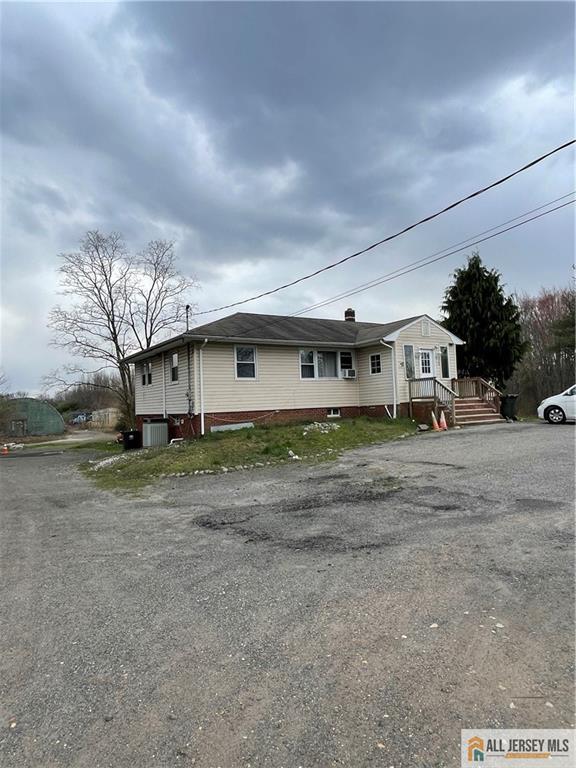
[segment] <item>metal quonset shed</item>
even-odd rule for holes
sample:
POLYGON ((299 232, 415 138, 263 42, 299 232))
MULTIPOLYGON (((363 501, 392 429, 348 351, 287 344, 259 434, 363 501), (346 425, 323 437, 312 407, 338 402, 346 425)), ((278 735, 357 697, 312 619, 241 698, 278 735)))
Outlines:
POLYGON ((44 401, 32 398, 15 398, 9 401, 5 421, 9 435, 16 437, 30 435, 47 435, 62 434, 65 430, 65 425, 62 416, 52 405, 44 401))

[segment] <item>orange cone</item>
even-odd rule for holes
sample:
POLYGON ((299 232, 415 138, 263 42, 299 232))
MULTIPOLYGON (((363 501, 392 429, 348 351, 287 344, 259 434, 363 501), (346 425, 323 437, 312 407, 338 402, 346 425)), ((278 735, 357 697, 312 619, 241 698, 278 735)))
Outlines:
POLYGON ((448 430, 448 428, 446 420, 444 411, 441 411, 439 423, 439 429, 443 431, 448 430))
POLYGON ((432 425, 432 430, 435 431, 441 431, 436 418, 434 411, 433 410, 431 415, 432 425))

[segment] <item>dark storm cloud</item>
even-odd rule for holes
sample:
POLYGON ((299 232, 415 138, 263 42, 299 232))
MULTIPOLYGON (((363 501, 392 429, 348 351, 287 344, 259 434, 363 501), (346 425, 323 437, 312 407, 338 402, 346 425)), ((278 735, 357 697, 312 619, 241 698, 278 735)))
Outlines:
MULTIPOLYGON (((55 253, 74 248, 85 229, 121 230, 136 247, 151 237, 175 238, 183 267, 197 273, 203 284, 202 305, 238 298, 362 246, 566 139, 570 131, 573 84, 573 5, 562 3, 163 3, 118 4, 10 4, 3 7, 2 50, 3 212, 3 294, 5 349, 22 386, 33 386, 30 377, 50 368, 43 325, 48 307, 55 302, 55 253), (40 363, 31 363, 19 340, 35 328, 40 363)), ((560 158, 518 185, 432 226, 381 254, 375 253, 349 267, 253 310, 289 311, 427 253, 568 190, 572 174, 560 158)), ((385 317, 437 308, 448 268, 430 280, 419 276, 388 291, 385 317)), ((520 270, 516 251, 499 245, 498 261, 521 286, 543 281, 540 254, 551 245, 545 228, 525 239, 520 270)), ((363 303, 371 319, 383 319, 378 299, 366 296, 363 303)), ((565 247, 555 268, 560 273, 565 247)))

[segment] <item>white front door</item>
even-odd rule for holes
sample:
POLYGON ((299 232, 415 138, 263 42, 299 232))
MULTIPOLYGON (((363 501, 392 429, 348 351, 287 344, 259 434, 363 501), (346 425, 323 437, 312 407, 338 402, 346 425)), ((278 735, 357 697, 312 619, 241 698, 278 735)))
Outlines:
POLYGON ((434 358, 433 349, 420 349, 420 363, 419 368, 420 374, 420 378, 424 378, 435 377, 434 358))

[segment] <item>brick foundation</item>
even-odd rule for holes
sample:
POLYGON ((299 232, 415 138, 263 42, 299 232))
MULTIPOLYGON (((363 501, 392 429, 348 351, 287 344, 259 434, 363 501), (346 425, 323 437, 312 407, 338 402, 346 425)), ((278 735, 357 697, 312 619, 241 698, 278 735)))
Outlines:
MULTIPOLYGON (((239 411, 215 413, 205 413, 205 432, 209 432, 211 427, 252 421, 255 425, 282 424, 317 421, 337 421, 337 418, 328 418, 328 408, 311 408, 307 409, 288 409, 264 411, 239 411)), ((197 414, 191 417, 186 414, 170 414, 169 419, 169 439, 178 438, 190 439, 199 436, 201 432, 200 415, 197 414)), ((388 418, 393 411, 392 403, 387 405, 361 406, 340 406, 340 418, 351 418, 362 416, 381 418, 388 418)), ((434 401, 419 401, 413 403, 413 418, 416 422, 429 424, 434 401)), ((136 428, 142 431, 144 420, 163 420, 162 414, 148 414, 136 416, 136 428)), ((399 403, 397 408, 399 417, 409 418, 409 403, 399 403)), ((446 418, 450 422, 450 414, 446 411, 446 418)))

